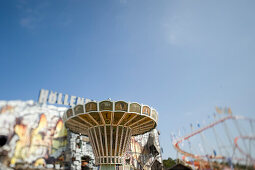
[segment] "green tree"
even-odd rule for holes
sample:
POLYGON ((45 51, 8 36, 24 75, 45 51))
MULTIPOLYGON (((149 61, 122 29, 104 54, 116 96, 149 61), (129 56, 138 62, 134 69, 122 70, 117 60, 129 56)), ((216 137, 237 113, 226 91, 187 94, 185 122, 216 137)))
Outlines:
POLYGON ((167 160, 163 160, 164 169, 165 168, 169 168, 176 164, 176 161, 169 157, 167 160))

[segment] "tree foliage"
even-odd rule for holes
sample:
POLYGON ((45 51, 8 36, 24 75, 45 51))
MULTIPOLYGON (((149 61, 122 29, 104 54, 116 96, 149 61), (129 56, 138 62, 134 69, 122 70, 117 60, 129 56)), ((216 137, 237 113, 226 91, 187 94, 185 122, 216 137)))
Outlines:
POLYGON ((169 168, 176 164, 176 160, 173 160, 173 159, 169 157, 167 160, 163 160, 164 169, 165 168, 169 168))

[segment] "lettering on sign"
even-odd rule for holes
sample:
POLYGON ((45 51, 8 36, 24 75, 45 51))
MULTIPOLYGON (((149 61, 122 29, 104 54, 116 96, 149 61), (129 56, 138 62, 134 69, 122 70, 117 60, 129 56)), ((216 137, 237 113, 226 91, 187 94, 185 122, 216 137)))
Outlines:
POLYGON ((63 95, 62 93, 54 92, 49 90, 41 89, 40 92, 39 96, 38 103, 42 104, 43 103, 56 104, 70 106, 74 106, 80 104, 84 104, 90 101, 89 99, 85 99, 80 97, 72 96, 71 96, 67 94, 63 95))

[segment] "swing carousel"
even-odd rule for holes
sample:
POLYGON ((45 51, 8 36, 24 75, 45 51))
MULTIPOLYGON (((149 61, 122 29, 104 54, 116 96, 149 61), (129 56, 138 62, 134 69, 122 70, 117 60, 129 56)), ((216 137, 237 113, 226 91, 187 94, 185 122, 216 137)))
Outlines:
POLYGON ((149 106, 141 104, 122 101, 117 101, 105 100, 107 101, 94 102, 96 101, 89 102, 83 105, 77 105, 69 109, 64 113, 63 118, 66 127, 73 132, 88 136, 91 142, 94 154, 95 154, 95 161, 96 165, 100 165, 100 169, 116 169, 116 165, 122 164, 122 159, 125 152, 128 144, 130 141, 131 136, 143 134, 150 131, 156 127, 158 119, 158 114, 156 110, 149 106))

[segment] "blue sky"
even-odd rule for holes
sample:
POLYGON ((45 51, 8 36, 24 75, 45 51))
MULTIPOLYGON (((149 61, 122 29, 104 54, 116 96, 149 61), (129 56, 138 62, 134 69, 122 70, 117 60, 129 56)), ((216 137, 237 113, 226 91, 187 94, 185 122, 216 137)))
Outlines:
POLYGON ((199 0, 193 1, 171 0, 54 0, 1 0, 0 5, 0 46, 1 68, 0 99, 7 100, 19 99, 24 100, 37 100, 39 90, 43 88, 96 100, 103 100, 109 98, 117 100, 135 101, 153 106, 159 113, 159 123, 158 128, 161 132, 160 141, 164 151, 163 157, 175 156, 175 152, 171 146, 170 133, 178 131, 179 128, 188 127, 190 123, 206 120, 208 115, 213 113, 215 106, 228 106, 232 108, 234 114, 243 115, 254 118, 255 94, 255 56, 255 1, 251 0, 242 1, 228 0, 209 1, 199 0))

